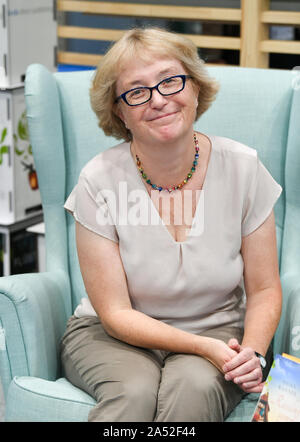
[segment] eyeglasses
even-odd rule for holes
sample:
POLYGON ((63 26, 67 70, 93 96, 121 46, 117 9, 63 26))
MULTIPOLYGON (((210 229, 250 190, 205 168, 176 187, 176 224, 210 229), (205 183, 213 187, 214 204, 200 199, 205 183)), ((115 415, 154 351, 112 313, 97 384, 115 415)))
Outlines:
POLYGON ((156 86, 150 87, 139 87, 131 89, 125 92, 116 98, 115 102, 122 98, 125 103, 130 106, 136 106, 141 105, 149 101, 152 97, 152 93, 153 89, 157 90, 161 95, 166 96, 172 95, 177 93, 183 90, 185 86, 186 79, 193 78, 189 75, 177 75, 175 76, 169 77, 159 82, 156 86))

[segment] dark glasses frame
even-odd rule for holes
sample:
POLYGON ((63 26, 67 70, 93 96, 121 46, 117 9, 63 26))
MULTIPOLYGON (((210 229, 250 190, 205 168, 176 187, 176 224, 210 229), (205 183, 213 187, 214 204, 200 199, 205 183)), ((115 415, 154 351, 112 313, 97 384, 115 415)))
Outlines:
POLYGON ((119 101, 121 99, 129 106, 138 106, 146 103, 151 100, 152 96, 152 92, 154 89, 158 91, 162 96, 170 96, 182 91, 184 88, 186 83, 186 79, 191 78, 193 77, 189 75, 176 75, 164 79, 157 84, 156 86, 150 87, 143 86, 134 88, 127 91, 123 93, 115 99, 115 103, 119 101), (150 91, 150 95, 149 98, 141 103, 135 104, 130 104, 127 100, 126 95, 131 92, 135 90, 139 90, 141 89, 145 89, 150 91), (166 81, 167 81, 174 78, 181 78, 182 80, 182 86, 178 91, 170 93, 165 94, 163 93, 159 90, 159 86, 166 81))

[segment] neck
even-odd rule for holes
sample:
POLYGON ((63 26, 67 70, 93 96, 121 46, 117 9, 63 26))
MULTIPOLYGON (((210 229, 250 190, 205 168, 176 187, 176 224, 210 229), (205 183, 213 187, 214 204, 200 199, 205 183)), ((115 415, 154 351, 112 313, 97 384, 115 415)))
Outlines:
POLYGON ((136 155, 138 155, 144 170, 153 183, 165 187, 179 184, 186 176, 190 170, 195 154, 195 147, 193 135, 195 130, 191 129, 189 132, 179 139, 160 143, 145 143, 138 140, 134 139, 131 145, 131 152, 135 161, 136 159, 136 155))

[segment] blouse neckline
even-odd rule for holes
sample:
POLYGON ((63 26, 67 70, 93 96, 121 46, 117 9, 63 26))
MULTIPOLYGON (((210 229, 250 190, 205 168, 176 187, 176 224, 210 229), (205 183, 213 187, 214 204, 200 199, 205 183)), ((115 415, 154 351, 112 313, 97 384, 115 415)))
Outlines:
MULTIPOLYGON (((176 241, 169 231, 153 202, 141 177, 139 173, 133 158, 132 157, 130 149, 130 142, 126 143, 130 162, 130 165, 134 170, 135 175, 137 179, 136 180, 138 187, 146 192, 147 197, 150 201, 151 206, 157 213, 160 219, 162 228, 164 229, 171 240, 172 243, 178 245, 182 245, 190 241, 192 237, 191 232, 196 221, 198 216, 199 206, 200 206, 201 194, 198 200, 191 227, 184 241, 176 241)), ((201 191, 205 191, 207 188, 209 180, 210 179, 212 158, 214 151, 214 145, 211 136, 198 132, 200 134, 206 137, 210 142, 211 147, 209 159, 205 177, 204 180, 201 191)))

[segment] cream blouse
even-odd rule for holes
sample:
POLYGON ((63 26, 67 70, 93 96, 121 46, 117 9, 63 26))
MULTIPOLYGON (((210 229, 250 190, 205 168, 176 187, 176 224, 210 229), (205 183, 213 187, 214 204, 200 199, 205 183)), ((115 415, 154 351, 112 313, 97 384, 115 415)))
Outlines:
MULTIPOLYGON (((256 150, 231 139, 213 135, 207 136, 210 140, 212 148, 205 179, 196 208, 191 230, 184 242, 176 242, 160 217, 147 191, 130 151, 130 143, 122 143, 96 155, 82 169, 77 183, 65 203, 64 208, 72 214, 76 220, 88 229, 118 243, 123 264, 126 274, 129 294, 133 308, 159 320, 181 329, 194 333, 221 326, 242 327, 245 313, 245 293, 243 281, 243 261, 240 251, 242 238, 255 230, 266 220, 282 191, 281 186, 275 181, 259 159, 256 150)), ((88 299, 84 297, 74 313, 77 317, 97 315, 88 299)))

